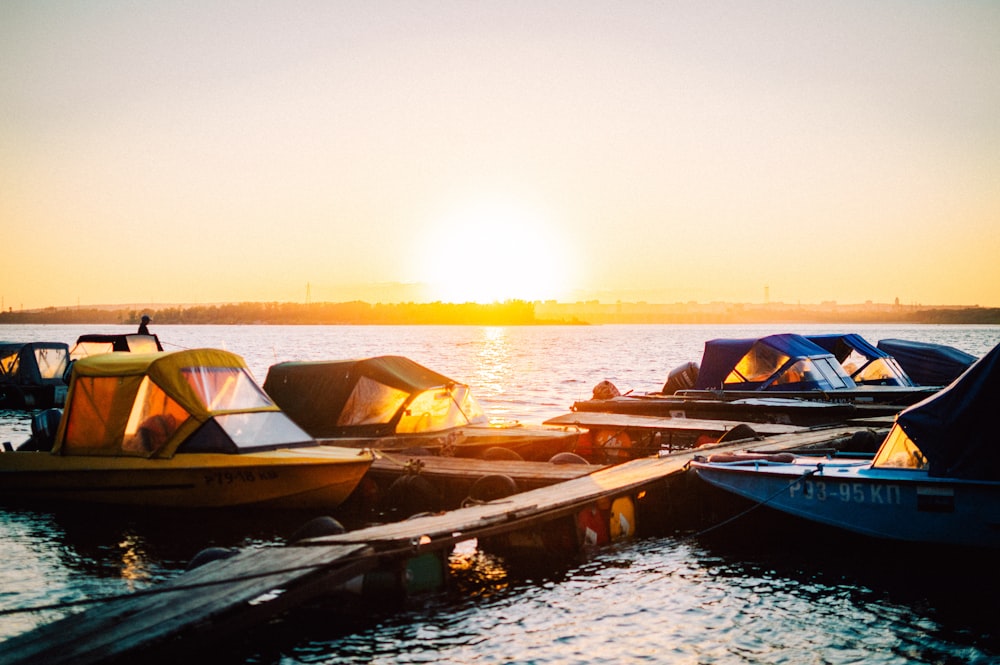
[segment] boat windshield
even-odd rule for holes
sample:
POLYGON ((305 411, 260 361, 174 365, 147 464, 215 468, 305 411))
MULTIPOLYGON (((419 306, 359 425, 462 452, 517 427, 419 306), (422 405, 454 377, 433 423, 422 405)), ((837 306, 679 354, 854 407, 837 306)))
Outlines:
POLYGON ((272 449, 277 447, 308 443, 313 444, 314 440, 285 414, 279 411, 263 411, 259 412, 224 414, 214 418, 236 446, 240 452, 251 452, 255 449, 272 449))
POLYGON ((837 371, 829 358, 821 357, 816 359, 803 358, 797 361, 787 368, 774 380, 773 384, 777 385, 800 384, 805 383, 822 385, 824 382, 834 389, 846 388, 847 384, 841 374, 837 371))
POLYGON ((415 397, 402 416, 396 429, 397 433, 414 433, 440 431, 467 425, 474 422, 487 422, 488 419, 468 387, 460 384, 453 384, 447 387, 424 391, 415 397))
POLYGON ((897 468, 924 469, 928 468, 928 460, 922 452, 899 426, 895 424, 876 455, 872 465, 875 468, 897 468))
POLYGON ((228 411, 245 410, 271 406, 273 403, 244 368, 228 367, 214 367, 194 366, 181 369, 182 375, 197 394, 205 407, 210 411, 228 411))

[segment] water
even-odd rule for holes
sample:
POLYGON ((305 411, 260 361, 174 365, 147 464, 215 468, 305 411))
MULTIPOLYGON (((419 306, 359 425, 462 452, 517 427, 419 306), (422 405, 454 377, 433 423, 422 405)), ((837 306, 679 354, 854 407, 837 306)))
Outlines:
MULTIPOLYGON (((969 561, 970 553, 877 546, 868 541, 751 514, 736 526, 692 539, 676 535, 650 537, 594 551, 580 559, 530 568, 512 567, 465 543, 451 557, 455 581, 446 591, 414 599, 402 606, 343 615, 317 610, 271 626, 228 648, 233 663, 526 663, 666 662, 679 663, 1000 663, 1000 638, 994 627, 1000 607, 1000 576, 989 562, 969 561)), ((786 326, 654 326, 571 327, 159 326, 155 328, 166 348, 221 347, 243 355, 259 383, 274 362, 301 359, 337 359, 389 354, 404 355, 442 373, 469 382, 489 414, 534 423, 567 412, 574 400, 588 398, 595 383, 608 378, 623 392, 658 390, 670 369, 700 357, 705 339, 787 332, 786 326)), ((181 572, 195 553, 208 546, 260 547, 282 543, 310 515, 276 515, 246 510, 215 514, 70 507, 5 506, 0 512, 0 610, 48 605, 149 588, 181 572)), ((1000 326, 850 326, 873 342, 892 336, 947 344, 979 356, 1000 342, 1000 326)), ((72 341, 85 332, 115 332, 115 326, 4 326, 3 339, 72 341)), ((0 641, 67 614, 67 609, 0 615, 0 641)), ((20 443, 31 431, 27 413, 0 412, 0 440, 20 443)), ((845 326, 798 326, 796 332, 845 332, 845 326)))

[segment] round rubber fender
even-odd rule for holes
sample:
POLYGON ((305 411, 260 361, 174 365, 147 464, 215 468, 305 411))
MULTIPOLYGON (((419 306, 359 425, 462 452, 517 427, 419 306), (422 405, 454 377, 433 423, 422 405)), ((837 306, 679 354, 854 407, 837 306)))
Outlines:
POLYGON ((524 461, 522 456, 520 454, 513 450, 499 446, 494 446, 485 450, 482 455, 482 459, 499 461, 503 460, 512 461, 524 461))
POLYGON ((289 539, 289 543, 294 543, 304 539, 341 534, 346 531, 345 527, 338 521, 332 517, 328 516, 319 516, 308 521, 296 530, 289 539))
POLYGON ((757 438, 757 433, 748 425, 742 422, 724 433, 718 440, 719 443, 730 441, 746 439, 753 439, 757 438))
POLYGON ((549 460, 550 463, 558 465, 567 464, 581 464, 586 465, 590 463, 587 460, 578 454, 570 452, 561 452, 552 456, 549 460))
POLYGON ((478 478, 471 486, 469 492, 469 499, 479 502, 485 502, 507 497, 520 491, 516 482, 508 476, 501 474, 492 474, 478 478))
POLYGON ((399 477, 393 481, 386 492, 385 499, 385 509, 409 516, 416 513, 433 512, 438 511, 441 498, 438 489, 424 476, 417 474, 408 474, 399 477))
POLYGON ((200 551, 191 559, 186 568, 189 571, 216 560, 227 559, 238 553, 237 548, 209 547, 200 551))

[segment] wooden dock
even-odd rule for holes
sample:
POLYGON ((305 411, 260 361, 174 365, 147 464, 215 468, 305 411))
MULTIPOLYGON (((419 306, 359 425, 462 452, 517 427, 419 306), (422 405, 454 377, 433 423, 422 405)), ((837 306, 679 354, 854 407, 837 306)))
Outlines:
MULTIPOLYGON (((133 662, 185 652, 205 644, 219 644, 231 630, 244 630, 305 602, 326 596, 368 571, 394 566, 431 552, 444 557, 456 543, 476 538, 484 539, 535 528, 555 520, 570 518, 598 503, 625 498, 640 504, 658 496, 656 489, 683 472, 695 454, 750 449, 785 450, 849 438, 859 427, 830 428, 728 443, 657 457, 644 458, 605 468, 555 484, 457 510, 305 540, 285 546, 244 551, 231 558, 210 562, 149 591, 103 603, 0 643, 0 663, 7 665, 44 663, 48 665, 133 662)), ((635 536, 635 529, 621 535, 635 536)))

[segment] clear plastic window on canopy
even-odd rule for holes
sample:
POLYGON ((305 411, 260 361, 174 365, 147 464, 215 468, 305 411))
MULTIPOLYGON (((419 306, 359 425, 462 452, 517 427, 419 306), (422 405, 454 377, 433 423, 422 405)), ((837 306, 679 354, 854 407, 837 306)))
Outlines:
POLYGON ((471 423, 488 421, 485 414, 473 396, 468 386, 457 384, 451 386, 425 391, 415 397, 409 405, 396 428, 397 433, 417 433, 439 431, 467 425, 471 423))
POLYGON ((893 359, 889 358, 877 358, 864 367, 851 377, 858 383, 887 383, 891 385, 912 385, 912 381, 907 380, 903 371, 893 359))
POLYGON ((164 446, 176 430, 189 416, 185 409, 170 397, 147 376, 142 379, 125 429, 122 447, 124 451, 147 455, 152 455, 164 446))
POLYGON ((408 392, 391 387, 368 377, 361 377, 352 391, 338 419, 337 426, 344 426, 381 424, 390 422, 409 396, 408 392))
POLYGON ((272 402, 244 368, 216 367, 188 367, 181 370, 183 376, 195 391, 208 411, 232 411, 253 409, 270 406, 272 402))
POLYGON ((812 359, 804 358, 797 361, 783 371, 774 381, 774 385, 784 385, 800 383, 817 383, 839 389, 847 387, 844 378, 834 365, 829 358, 820 358, 812 359))
POLYGON ((305 443, 312 443, 314 440, 285 414, 279 411, 260 411, 262 412, 236 413, 215 416, 214 419, 241 452, 249 452, 256 448, 267 449, 305 443))
POLYGON ((16 376, 19 366, 19 349, 15 347, 10 347, 11 351, 0 354, 0 376, 16 376))
POLYGON ((35 357, 39 372, 42 379, 54 379, 62 377, 68 364, 68 352, 63 348, 35 348, 35 357))
POLYGON ((922 452, 900 426, 894 425, 873 461, 873 467, 890 468, 900 468, 923 469, 927 467, 928 461, 922 452))
POLYGON ((777 351, 771 347, 763 344, 755 344, 750 350, 736 365, 733 370, 725 380, 726 384, 742 383, 746 382, 757 383, 764 381, 774 374, 781 366, 789 360, 789 356, 777 351))

